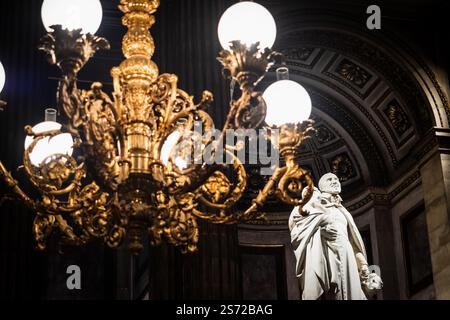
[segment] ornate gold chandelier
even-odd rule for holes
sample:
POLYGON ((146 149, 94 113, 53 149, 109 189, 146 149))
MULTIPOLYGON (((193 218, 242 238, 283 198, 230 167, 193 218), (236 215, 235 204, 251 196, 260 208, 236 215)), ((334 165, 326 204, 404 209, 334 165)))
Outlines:
MULTIPOLYGON (((89 90, 77 89, 77 74, 97 50, 109 48, 108 41, 79 29, 67 29, 55 24, 43 38, 40 48, 48 54, 50 63, 58 66, 62 73, 57 96, 58 108, 64 111, 66 125, 39 129, 28 126, 24 129, 29 137, 23 159, 23 168, 30 182, 40 192, 40 199, 31 199, 21 188, 0 161, 0 174, 14 197, 36 212, 33 231, 39 249, 44 249, 49 236, 55 232, 59 233, 62 244, 83 245, 93 238, 100 238, 111 247, 118 247, 127 234, 129 249, 136 254, 143 248, 143 237, 147 232, 155 245, 164 240, 186 252, 195 252, 199 236, 197 222, 198 218, 217 224, 228 224, 264 218, 260 210, 271 193, 290 205, 301 206, 311 198, 312 179, 295 161, 296 151, 311 129, 312 122, 306 118, 272 127, 279 130, 279 137, 269 136, 281 156, 283 165, 276 167, 272 176, 248 209, 240 212, 232 209, 246 191, 247 175, 244 165, 231 146, 219 143, 207 135, 201 137, 201 153, 210 146, 216 152, 221 151, 231 158, 231 164, 195 162, 184 167, 177 164, 174 154, 164 161, 163 148, 175 130, 190 134, 199 122, 205 130, 214 129, 214 123, 206 111, 214 96, 206 90, 198 103, 194 103, 193 98, 177 87, 177 76, 172 74, 160 74, 157 65, 151 60, 155 47, 149 30, 155 22, 154 14, 159 5, 159 0, 121 0, 119 8, 124 14, 122 22, 128 29, 121 45, 125 60, 111 71, 114 91, 111 97, 102 90, 102 84, 94 82, 89 90), (37 160, 32 157, 40 143, 46 142, 48 147, 64 135, 71 141, 71 152, 49 150, 37 160)), ((267 106, 262 94, 254 89, 280 55, 257 42, 249 43, 232 38, 229 44, 218 56, 226 75, 239 86, 239 99, 231 98, 230 110, 219 140, 222 141, 226 131, 232 129, 253 129, 268 126, 265 122, 267 106)), ((263 7, 252 2, 242 2, 231 8, 245 5, 263 7)), ((189 145, 194 139, 182 140, 180 136, 176 141, 189 145)))

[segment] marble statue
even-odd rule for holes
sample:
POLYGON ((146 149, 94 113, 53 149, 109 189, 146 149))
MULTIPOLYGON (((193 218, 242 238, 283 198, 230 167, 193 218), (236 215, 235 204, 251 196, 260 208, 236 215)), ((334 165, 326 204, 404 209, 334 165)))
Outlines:
POLYGON ((296 272, 300 283, 302 294, 302 299, 307 300, 323 299, 328 300, 365 300, 382 287, 381 278, 376 274, 369 271, 364 243, 351 215, 344 207, 340 195, 341 185, 337 176, 331 173, 327 173, 319 180, 319 189, 315 188, 311 199, 303 208, 303 215, 299 212, 298 208, 294 208, 289 219, 289 226, 291 234, 291 239, 297 261, 296 266, 296 272))

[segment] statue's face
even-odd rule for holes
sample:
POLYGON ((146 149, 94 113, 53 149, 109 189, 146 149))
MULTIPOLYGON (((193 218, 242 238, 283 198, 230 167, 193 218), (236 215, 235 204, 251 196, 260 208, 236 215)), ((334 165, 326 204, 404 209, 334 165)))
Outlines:
POLYGON ((321 186, 321 191, 324 192, 332 194, 340 194, 341 190, 341 185, 339 180, 337 176, 333 174, 328 174, 322 182, 320 188, 321 186))

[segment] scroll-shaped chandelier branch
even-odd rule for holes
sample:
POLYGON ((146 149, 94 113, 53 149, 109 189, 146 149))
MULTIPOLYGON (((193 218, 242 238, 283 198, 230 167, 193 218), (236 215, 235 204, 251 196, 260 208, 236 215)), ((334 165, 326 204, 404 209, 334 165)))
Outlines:
POLYGON ((26 205, 29 209, 34 210, 38 208, 37 204, 21 189, 18 182, 14 179, 9 171, 8 172, 4 165, 0 160, 0 176, 10 190, 12 195, 5 195, 4 198, 6 200, 11 200, 16 199, 26 205))
POLYGON ((267 199, 270 195, 275 194, 279 200, 295 206, 299 206, 301 212, 303 206, 311 199, 314 185, 312 179, 307 171, 301 168, 295 160, 296 154, 300 146, 303 141, 310 138, 310 133, 314 131, 312 119, 299 124, 288 124, 281 126, 279 134, 272 137, 272 143, 278 146, 280 154, 284 161, 285 166, 276 168, 274 173, 248 209, 244 213, 245 216, 251 216, 258 212, 264 205, 267 199))

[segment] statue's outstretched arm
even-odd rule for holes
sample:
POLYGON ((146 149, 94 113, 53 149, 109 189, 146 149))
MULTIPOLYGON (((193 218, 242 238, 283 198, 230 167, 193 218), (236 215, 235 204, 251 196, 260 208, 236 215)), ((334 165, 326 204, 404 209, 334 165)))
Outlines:
POLYGON ((368 263, 363 253, 359 252, 358 251, 355 255, 355 256, 357 263, 358 269, 360 272, 362 277, 367 277, 370 272, 368 267, 368 263))

